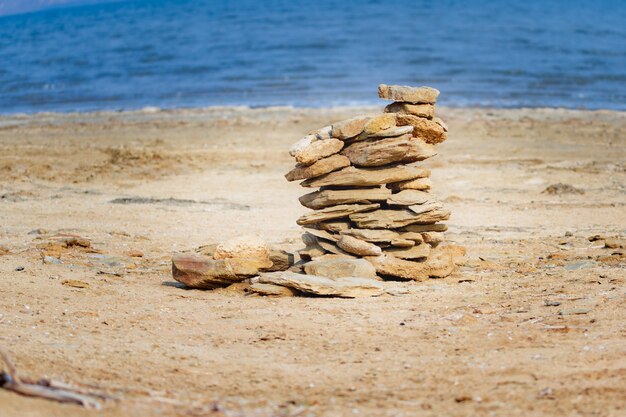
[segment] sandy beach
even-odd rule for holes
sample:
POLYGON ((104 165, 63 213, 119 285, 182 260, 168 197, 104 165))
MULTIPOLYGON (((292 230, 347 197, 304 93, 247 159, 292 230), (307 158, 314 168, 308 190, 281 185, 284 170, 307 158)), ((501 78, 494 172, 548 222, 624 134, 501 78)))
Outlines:
POLYGON ((298 203, 302 188, 283 179, 294 163, 286 150, 296 140, 315 128, 358 114, 380 112, 380 107, 316 109, 226 107, 190 110, 118 112, 0 116, 0 346, 9 352, 22 375, 35 379, 43 377, 96 387, 116 399, 105 402, 101 412, 0 391, 0 413, 4 416, 255 416, 548 415, 623 416, 626 411, 626 152, 626 112, 549 109, 508 109, 442 108, 438 113, 450 126, 449 139, 438 147, 439 155, 423 163, 432 170, 433 189, 453 212, 446 238, 467 248, 466 262, 451 277, 419 283, 401 282, 408 294, 363 299, 269 298, 247 295, 238 290, 186 290, 171 279, 171 254, 251 233, 289 251, 303 247, 296 219, 308 210, 298 203), (58 239, 68 234, 89 240, 90 245, 59 246, 58 239))

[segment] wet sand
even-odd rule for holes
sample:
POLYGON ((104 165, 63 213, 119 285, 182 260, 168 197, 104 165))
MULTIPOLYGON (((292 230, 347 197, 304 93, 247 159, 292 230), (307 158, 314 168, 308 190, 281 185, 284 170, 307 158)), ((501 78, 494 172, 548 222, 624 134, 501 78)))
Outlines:
MULTIPOLYGON (((584 415, 623 416, 626 411, 626 251, 619 248, 605 248, 604 240, 589 241, 591 235, 626 240, 626 112, 545 109, 442 109, 439 114, 450 126, 449 140, 439 146, 439 155, 424 164, 432 169, 433 190, 453 212, 446 239, 468 249, 465 265, 449 278, 421 283, 402 283, 409 294, 355 300, 320 298, 261 298, 226 289, 212 292, 181 289, 170 277, 170 254, 245 234, 256 234, 290 251, 301 247, 296 219, 305 211, 296 198, 306 191, 282 177, 294 164, 286 151, 290 144, 312 129, 364 112, 377 113, 380 108, 302 109, 213 108, 188 110, 0 117, 0 345, 9 351, 22 374, 34 378, 47 377, 76 384, 93 384, 118 399, 104 403, 102 415, 234 416, 401 415, 584 415), (89 239, 91 247, 59 245, 67 234, 89 239), (572 185, 578 192, 546 193, 546 187, 559 183, 572 185)), ((91 416, 97 412, 0 391, 2 416, 91 416)))

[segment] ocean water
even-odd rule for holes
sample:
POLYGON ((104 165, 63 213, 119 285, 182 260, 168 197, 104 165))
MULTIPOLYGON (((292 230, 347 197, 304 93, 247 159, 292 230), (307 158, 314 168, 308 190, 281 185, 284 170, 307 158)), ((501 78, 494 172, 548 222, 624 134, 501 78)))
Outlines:
POLYGON ((363 0, 130 0, 122 2, 43 11, 29 14, 0 17, 0 113, 134 109, 151 105, 166 108, 224 105, 267 106, 271 105, 320 106, 379 104, 377 84, 431 85, 441 90, 440 104, 450 106, 605 108, 626 110, 626 1, 622 0, 429 1, 363 0))

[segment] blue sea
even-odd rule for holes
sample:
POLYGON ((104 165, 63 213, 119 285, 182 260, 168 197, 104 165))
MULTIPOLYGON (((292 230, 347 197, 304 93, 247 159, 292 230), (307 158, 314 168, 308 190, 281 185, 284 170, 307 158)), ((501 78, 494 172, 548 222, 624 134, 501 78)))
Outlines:
POLYGON ((27 14, 0 17, 0 113, 137 109, 147 106, 166 108, 242 105, 257 106, 288 105, 309 107, 378 104, 377 84, 431 85, 441 90, 440 104, 449 106, 602 108, 626 110, 626 0, 427 1, 367 0, 130 0, 122 2, 46 10, 27 14))

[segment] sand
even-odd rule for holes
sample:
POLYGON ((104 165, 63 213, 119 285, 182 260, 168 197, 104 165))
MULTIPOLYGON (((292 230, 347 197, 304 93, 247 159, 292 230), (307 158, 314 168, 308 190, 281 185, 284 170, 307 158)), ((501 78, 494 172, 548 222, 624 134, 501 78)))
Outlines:
MULTIPOLYGON (((448 241, 468 247, 467 263, 449 278, 421 283, 398 283, 408 294, 355 300, 320 298, 267 298, 247 296, 235 289, 212 291, 187 290, 174 283, 170 274, 170 254, 254 232, 272 243, 293 250, 301 246, 296 218, 308 210, 297 203, 303 189, 282 177, 293 165, 286 149, 307 131, 355 114, 380 112, 380 108, 302 109, 214 108, 210 109, 0 117, 0 245, 8 252, 0 256, 0 346, 8 349, 23 376, 46 377, 77 384, 94 384, 118 399, 106 402, 100 415, 235 416, 355 416, 578 415, 623 416, 626 412, 626 264, 623 250, 604 248, 603 241, 588 241, 595 234, 624 239, 626 231, 626 112, 545 109, 441 109, 440 114, 450 126, 449 140, 438 147, 440 155, 428 161, 435 190, 452 211, 448 241), (66 233, 90 239, 91 248, 50 244, 66 233), (550 184, 566 183, 585 193, 542 193, 550 184)), ((1 416, 92 416, 97 412, 0 391, 1 416)))

